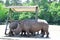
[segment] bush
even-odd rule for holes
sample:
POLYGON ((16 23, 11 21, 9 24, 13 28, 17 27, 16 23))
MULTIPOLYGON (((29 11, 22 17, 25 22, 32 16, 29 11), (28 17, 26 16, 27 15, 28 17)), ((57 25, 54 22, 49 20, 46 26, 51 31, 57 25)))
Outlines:
POLYGON ((7 16, 7 10, 4 5, 0 3, 0 22, 6 21, 5 20, 7 16))
POLYGON ((50 4, 49 9, 50 14, 51 12, 51 14, 52 19, 53 17, 52 22, 60 24, 59 22, 60 20, 60 7, 59 3, 54 2, 50 4))
POLYGON ((22 12, 19 17, 19 20, 28 19, 35 19, 35 13, 27 12, 22 12))

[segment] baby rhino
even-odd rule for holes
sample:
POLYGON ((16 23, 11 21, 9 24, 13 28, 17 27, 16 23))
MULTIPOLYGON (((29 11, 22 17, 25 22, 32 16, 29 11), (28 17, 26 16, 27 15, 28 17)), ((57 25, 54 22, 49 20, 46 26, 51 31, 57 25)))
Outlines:
MULTIPOLYGON (((8 36, 9 35, 10 36, 14 36, 13 30, 17 28, 20 21, 18 20, 16 20, 12 21, 14 20, 8 22, 10 23, 9 26, 9 30, 10 28, 8 36)), ((23 31, 21 33, 22 36, 24 32, 24 35, 27 35, 25 33, 27 32, 23 31)))
POLYGON ((32 19, 28 20, 24 20, 19 23, 17 28, 15 29, 14 30, 15 34, 19 34, 22 30, 28 33, 28 37, 29 35, 29 33, 34 33, 39 31, 42 30, 42 34, 41 32, 42 36, 40 37, 44 37, 44 36, 46 32, 46 37, 49 37, 49 33, 48 30, 49 26, 47 22, 47 21, 39 19, 37 20, 32 19))
POLYGON ((14 36, 13 31, 13 30, 17 28, 18 24, 19 21, 15 20, 17 21, 8 21, 10 22, 9 29, 10 27, 9 36, 14 36))

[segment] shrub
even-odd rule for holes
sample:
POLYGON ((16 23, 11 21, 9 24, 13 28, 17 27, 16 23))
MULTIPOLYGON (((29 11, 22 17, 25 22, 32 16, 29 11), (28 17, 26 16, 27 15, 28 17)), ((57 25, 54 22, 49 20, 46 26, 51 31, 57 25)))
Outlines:
POLYGON ((3 21, 1 22, 5 21, 5 20, 7 16, 7 10, 4 5, 0 3, 0 22, 3 21))

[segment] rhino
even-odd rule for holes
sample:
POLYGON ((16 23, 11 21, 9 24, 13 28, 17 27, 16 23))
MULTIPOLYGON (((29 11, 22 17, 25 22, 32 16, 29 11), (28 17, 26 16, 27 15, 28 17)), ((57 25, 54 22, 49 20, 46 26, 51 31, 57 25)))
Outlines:
MULTIPOLYGON (((20 21, 21 20, 13 20, 15 21, 11 20, 7 22, 11 23, 9 25, 10 32, 9 30, 9 36, 14 36, 13 30, 17 28, 18 24, 20 21)), ((26 32, 22 30, 21 35, 23 35, 23 32, 25 36, 26 34, 26 32)))
POLYGON ((20 34, 18 33, 22 32, 22 30, 26 32, 27 32, 27 33, 29 37, 29 33, 32 33, 39 32, 41 29, 42 33, 41 31, 42 36, 40 37, 44 37, 44 36, 46 32, 46 38, 50 37, 49 36, 49 33, 48 28, 49 30, 49 25, 46 20, 38 19, 37 20, 31 19, 26 19, 28 20, 24 20, 20 21, 17 28, 12 31, 16 34, 20 34))
POLYGON ((9 36, 14 36, 13 31, 12 30, 16 29, 18 25, 19 20, 18 22, 17 20, 15 21, 8 21, 10 22, 9 27, 10 31, 9 32, 9 36))

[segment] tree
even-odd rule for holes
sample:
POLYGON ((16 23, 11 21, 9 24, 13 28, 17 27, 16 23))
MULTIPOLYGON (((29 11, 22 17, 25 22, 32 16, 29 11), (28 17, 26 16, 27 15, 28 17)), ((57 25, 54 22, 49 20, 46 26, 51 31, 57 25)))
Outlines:
POLYGON ((49 3, 53 2, 51 1, 53 0, 48 0, 49 3))
POLYGON ((60 3, 60 0, 59 1, 60 3))
POLYGON ((4 4, 4 1, 2 0, 0 0, 0 3, 4 4))
POLYGON ((5 5, 8 6, 10 5, 9 1, 11 0, 6 0, 6 1, 5 5))
POLYGON ((53 0, 55 1, 57 0, 53 0))
POLYGON ((21 4, 22 0, 11 0, 11 5, 22 5, 22 2, 21 4))
POLYGON ((35 4, 33 5, 37 5, 42 1, 40 0, 36 1, 38 0, 33 0, 31 1, 35 4))
POLYGON ((28 3, 31 1, 29 0, 25 1, 28 3))

